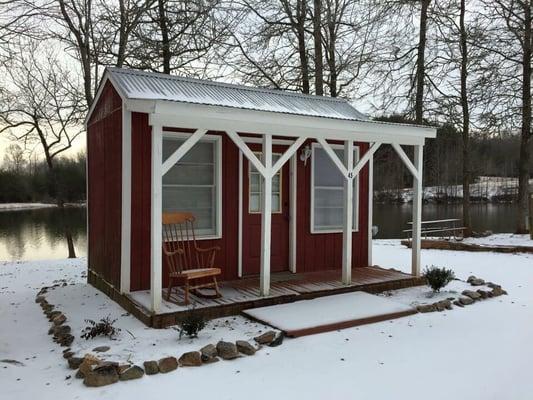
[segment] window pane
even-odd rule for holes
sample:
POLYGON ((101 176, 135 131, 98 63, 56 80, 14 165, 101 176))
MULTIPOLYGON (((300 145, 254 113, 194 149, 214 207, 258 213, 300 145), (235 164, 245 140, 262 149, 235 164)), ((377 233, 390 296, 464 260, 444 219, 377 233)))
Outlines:
POLYGON ((209 234, 215 234, 215 201, 214 188, 210 187, 163 187, 163 197, 162 206, 164 212, 182 212, 186 211, 191 212, 196 216, 196 223, 195 227, 198 229, 205 229, 209 230, 209 234))
POLYGON ((258 194, 250 194, 249 207, 251 212, 259 212, 260 210, 260 202, 261 204, 260 195, 258 194))
POLYGON ((212 164, 197 165, 187 164, 184 165, 180 162, 174 165, 163 177, 163 184, 197 185, 214 185, 215 176, 214 171, 214 165, 212 164))
POLYGON ((314 215, 315 222, 315 226, 316 230, 335 229, 342 229, 343 208, 319 208, 315 207, 315 217, 314 215))
POLYGON ((261 177, 260 175, 255 173, 251 173, 250 176, 250 186, 249 190, 252 192, 259 193, 261 190, 261 177))
POLYGON ((272 212, 280 212, 280 195, 278 194, 272 194, 271 200, 272 204, 271 206, 272 208, 272 212))
POLYGON ((324 189, 317 188, 315 191, 315 207, 321 208, 326 207, 343 207, 343 188, 328 189, 324 189))
POLYGON ((272 178, 272 191, 275 192, 280 192, 280 176, 281 175, 277 174, 272 178))
MULTIPOLYGON (((214 163, 215 143, 211 141, 200 141, 193 146, 183 157, 179 162, 186 163, 214 163)), ((163 160, 165 160, 177 149, 185 142, 185 139, 163 138, 163 160)))
POLYGON ((314 148, 314 182, 316 186, 327 186, 338 187, 343 185, 343 177, 341 173, 325 151, 320 148, 314 148))

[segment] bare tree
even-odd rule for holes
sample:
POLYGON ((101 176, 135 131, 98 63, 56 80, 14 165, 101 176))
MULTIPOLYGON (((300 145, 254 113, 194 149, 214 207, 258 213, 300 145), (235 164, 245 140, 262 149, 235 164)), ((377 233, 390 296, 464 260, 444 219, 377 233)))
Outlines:
MULTIPOLYGON (((73 142, 82 132, 82 119, 85 110, 83 98, 79 96, 80 91, 76 79, 60 64, 56 55, 49 53, 39 53, 35 42, 23 47, 10 68, 6 70, 9 81, 0 91, 0 134, 6 132, 27 148, 35 151, 39 150, 43 153, 52 181, 51 185, 59 208, 64 213, 64 200, 58 188, 58 183, 55 171, 55 159, 73 146, 73 142)), ((76 256, 71 232, 66 218, 62 218, 64 223, 65 235, 67 239, 69 259, 76 256)))
POLYGON ((24 150, 21 146, 16 143, 12 143, 6 148, 4 156, 3 167, 8 170, 13 171, 17 174, 21 172, 24 167, 26 163, 26 155, 24 150))
POLYGON ((315 95, 323 95, 323 86, 324 82, 323 71, 323 64, 322 41, 322 0, 314 0, 313 15, 313 35, 314 45, 315 83, 315 95))
POLYGON ((489 2, 484 0, 484 6, 485 25, 492 39, 484 46, 492 53, 493 61, 490 66, 491 70, 487 72, 488 78, 497 83, 497 90, 490 94, 491 100, 486 118, 489 122, 496 121, 509 124, 510 130, 519 126, 521 142, 519 154, 518 173, 519 188, 518 193, 518 209, 517 232, 522 233, 526 231, 526 217, 528 210, 528 183, 530 175, 531 151, 530 146, 532 134, 531 124, 532 120, 531 75, 531 62, 533 46, 532 41, 532 26, 533 20, 531 10, 532 4, 531 0, 494 0, 489 2))

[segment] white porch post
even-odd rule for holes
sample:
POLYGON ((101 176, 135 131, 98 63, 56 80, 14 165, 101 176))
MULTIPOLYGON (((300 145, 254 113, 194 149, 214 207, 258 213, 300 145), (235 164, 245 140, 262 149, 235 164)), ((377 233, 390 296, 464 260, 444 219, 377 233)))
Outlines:
POLYGON ((344 205, 343 244, 342 273, 342 282, 345 284, 351 284, 352 252, 352 235, 353 213, 353 161, 353 154, 354 152, 353 141, 344 141, 344 156, 345 166, 348 172, 344 180, 344 205))
POLYGON ((150 280, 151 312, 158 312, 161 304, 162 290, 162 126, 155 123, 152 127, 152 138, 151 142, 152 146, 151 159, 151 255, 151 271, 150 280))
POLYGON ((267 134, 263 136, 262 146, 264 161, 263 159, 264 168, 266 172, 263 176, 262 207, 261 240, 260 282, 260 292, 261 296, 268 296, 270 289, 270 272, 271 250, 271 208, 272 186, 272 135, 267 134))
POLYGON ((368 264, 369 266, 373 265, 372 255, 373 229, 373 169, 374 165, 373 160, 373 155, 369 158, 368 165, 368 264))
POLYGON ((414 145, 414 165, 417 171, 417 175, 413 175, 413 223, 412 230, 413 228, 412 243, 412 274, 415 276, 420 276, 420 263, 421 241, 421 229, 422 207, 422 190, 423 168, 423 145, 414 145))

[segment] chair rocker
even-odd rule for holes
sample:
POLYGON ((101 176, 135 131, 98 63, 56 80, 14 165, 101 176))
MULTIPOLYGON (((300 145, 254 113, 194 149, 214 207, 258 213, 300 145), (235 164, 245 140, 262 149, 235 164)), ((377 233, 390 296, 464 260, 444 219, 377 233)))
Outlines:
POLYGON ((189 304, 190 292, 200 297, 211 298, 221 297, 216 278, 221 274, 221 269, 214 267, 216 253, 221 249, 217 246, 205 248, 198 247, 195 236, 194 224, 195 218, 192 213, 184 212, 175 212, 173 213, 163 213, 162 217, 163 233, 163 253, 166 258, 169 271, 169 280, 166 298, 169 300, 175 282, 183 285, 185 306, 189 304), (197 291, 202 288, 211 289, 214 293, 208 294, 197 291))

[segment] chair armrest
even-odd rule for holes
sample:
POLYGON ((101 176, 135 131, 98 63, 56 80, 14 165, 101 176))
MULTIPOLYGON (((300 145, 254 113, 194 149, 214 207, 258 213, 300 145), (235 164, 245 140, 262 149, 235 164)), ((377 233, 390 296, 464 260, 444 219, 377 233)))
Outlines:
POLYGON ((164 245, 163 246, 163 253, 167 256, 172 256, 178 254, 182 254, 185 252, 181 249, 178 249, 174 251, 168 251, 164 245))

